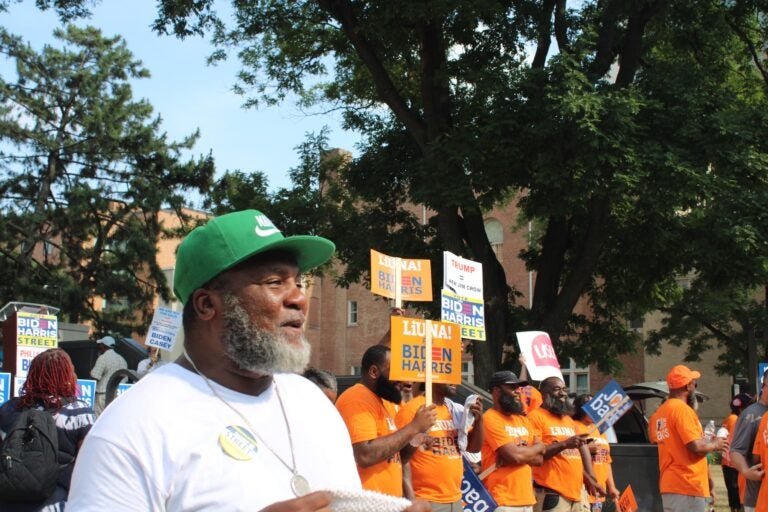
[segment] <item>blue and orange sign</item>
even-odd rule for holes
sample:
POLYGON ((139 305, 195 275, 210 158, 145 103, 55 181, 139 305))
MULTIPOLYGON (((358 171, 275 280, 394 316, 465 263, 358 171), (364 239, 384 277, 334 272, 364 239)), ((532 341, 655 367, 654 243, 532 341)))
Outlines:
MULTIPOLYGON (((427 332, 427 320, 420 319, 390 316, 392 338, 390 376, 390 380, 424 382, 426 378, 426 370, 427 354, 425 341, 427 332)), ((461 383, 461 345, 460 326, 446 322, 429 321, 432 341, 431 357, 432 361, 432 382, 457 384, 461 383)))

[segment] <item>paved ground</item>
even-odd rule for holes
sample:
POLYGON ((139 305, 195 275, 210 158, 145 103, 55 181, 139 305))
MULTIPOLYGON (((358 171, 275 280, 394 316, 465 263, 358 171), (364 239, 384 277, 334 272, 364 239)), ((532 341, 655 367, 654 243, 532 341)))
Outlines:
POLYGON ((716 495, 715 512, 729 512, 728 501, 723 478, 721 466, 716 464, 711 466, 716 495))

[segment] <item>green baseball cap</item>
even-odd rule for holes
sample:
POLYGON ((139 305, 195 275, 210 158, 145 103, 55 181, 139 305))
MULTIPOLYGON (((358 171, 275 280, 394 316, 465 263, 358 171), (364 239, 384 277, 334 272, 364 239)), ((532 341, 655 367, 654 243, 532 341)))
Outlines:
POLYGON ((284 237, 267 216, 256 210, 245 210, 213 218, 206 224, 195 229, 182 241, 177 252, 174 280, 174 293, 184 305, 193 292, 216 276, 255 255, 274 250, 284 250, 295 255, 299 269, 303 271, 316 267, 329 260, 335 250, 335 245, 329 240, 316 236, 296 236, 284 237))

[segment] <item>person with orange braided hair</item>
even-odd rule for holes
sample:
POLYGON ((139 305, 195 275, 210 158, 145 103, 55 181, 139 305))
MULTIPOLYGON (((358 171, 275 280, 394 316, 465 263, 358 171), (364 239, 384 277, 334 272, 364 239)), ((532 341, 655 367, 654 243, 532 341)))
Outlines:
POLYGON ((22 503, 0 503, 0 509, 6 512, 61 510, 67 498, 75 458, 82 442, 95 420, 92 408, 86 403, 75 398, 77 390, 77 379, 71 359, 66 352, 60 349, 50 349, 41 353, 32 360, 27 377, 22 388, 21 396, 9 400, 0 407, 0 439, 3 439, 23 410, 33 408, 50 411, 53 416, 58 436, 59 461, 61 465, 56 489, 51 496, 42 502, 22 503))

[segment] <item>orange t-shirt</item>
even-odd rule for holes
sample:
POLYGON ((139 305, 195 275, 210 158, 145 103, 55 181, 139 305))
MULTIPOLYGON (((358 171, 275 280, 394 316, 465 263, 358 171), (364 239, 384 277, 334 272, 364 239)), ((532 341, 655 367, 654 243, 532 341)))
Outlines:
MULTIPOLYGON (((450 411, 446 405, 436 405, 437 421, 428 433, 433 443, 431 448, 425 450, 422 445, 415 451, 410 461, 412 485, 417 498, 436 503, 453 503, 461 498, 461 482, 463 474, 463 465, 460 452, 457 445, 457 438, 458 432, 450 411)), ((396 424, 400 429, 412 421, 419 407, 425 405, 425 396, 421 395, 411 400, 400 409, 396 417, 396 424)))
MULTIPOLYGON (((764 414, 758 427, 752 453, 760 457, 762 461, 768 461, 768 414, 764 414)), ((755 507, 755 511, 764 511, 768 510, 768 478, 763 478, 760 487, 755 507)))
MULTIPOLYGON (((336 406, 344 421, 349 431, 352 444, 369 441, 388 435, 397 430, 395 419, 395 404, 382 399, 362 384, 358 383, 353 386, 340 395, 337 401, 336 406)), ((399 451, 386 460, 365 468, 358 466, 358 470, 363 488, 395 496, 403 496, 402 481, 402 467, 399 451)))
MULTIPOLYGON (((728 439, 729 445, 732 441, 734 432, 734 428, 736 423, 738 419, 737 415, 732 413, 723 420, 722 426, 727 429, 729 434, 728 439)), ((730 450, 723 451, 722 461, 722 465, 732 467, 730 460, 730 450)))
MULTIPOLYGON (((580 450, 572 448, 567 448, 544 462, 541 466, 533 467, 533 478, 536 484, 553 490, 571 501, 580 501, 583 481, 583 465, 580 450)), ((541 407, 533 410, 528 416, 536 437, 547 445, 565 440, 570 437, 576 435, 576 424, 570 416, 558 416, 541 407)))
POLYGON ((660 476, 660 492, 702 497, 709 497, 708 469, 706 456, 693 453, 687 448, 687 444, 703 437, 703 431, 695 411, 682 400, 675 398, 668 398, 657 410, 650 419, 649 426, 650 441, 658 445, 660 476))
MULTIPOLYGON (((597 428, 588 433, 588 437, 594 439, 594 444, 598 450, 592 454, 592 462, 593 472, 598 483, 604 488, 606 487, 611 463, 610 446, 607 437, 604 433, 601 434, 597 428)), ((585 423, 576 420, 577 429, 577 433, 581 434, 589 432, 593 425, 585 423)), ((590 495, 590 503, 604 502, 606 498, 590 495)))
MULTIPOLYGON (((507 444, 512 443, 517 446, 534 444, 533 430, 527 417, 513 414, 507 416, 494 409, 490 409, 483 414, 484 437, 481 451, 482 455, 482 467, 483 471, 497 462, 497 450, 507 444)), ((531 467, 527 464, 501 466, 487 476, 484 481, 485 486, 499 506, 521 507, 535 504, 535 497, 533 492, 531 467)))
POLYGON ((519 388, 519 391, 525 414, 529 414, 533 410, 542 405, 543 399, 541 394, 538 389, 531 385, 527 385, 519 388))

